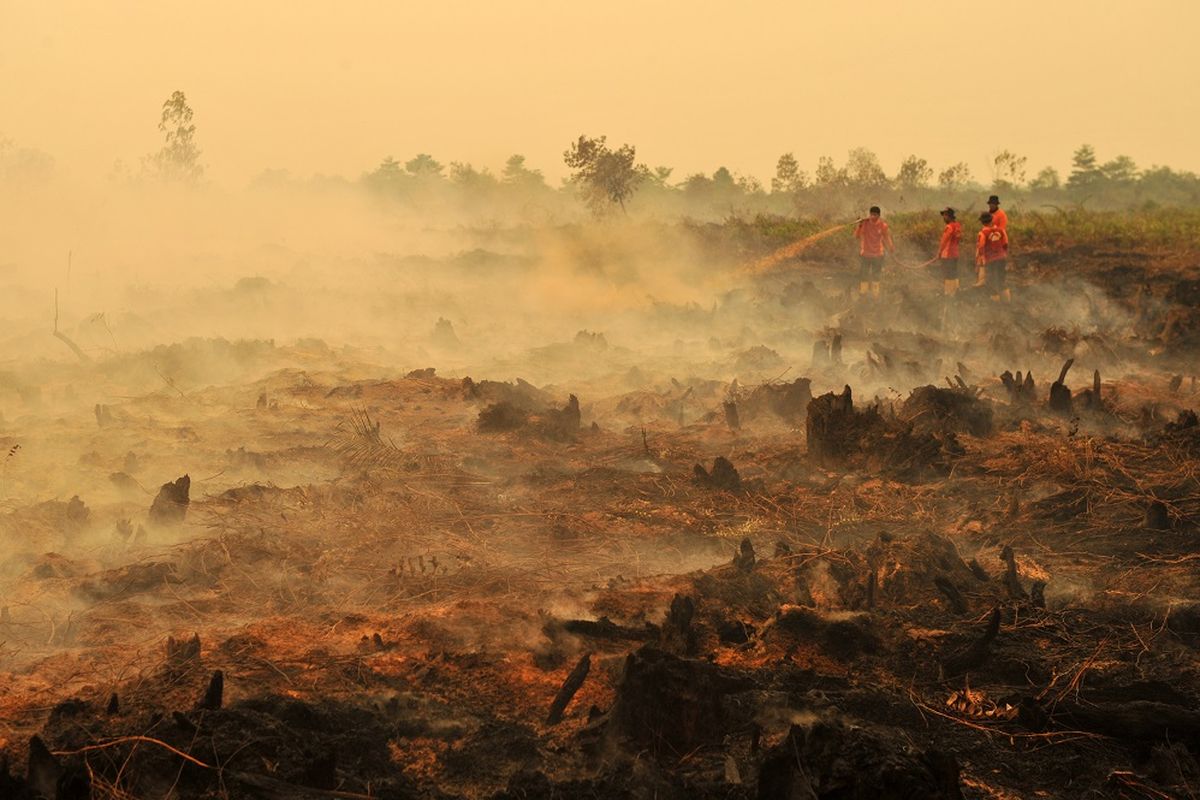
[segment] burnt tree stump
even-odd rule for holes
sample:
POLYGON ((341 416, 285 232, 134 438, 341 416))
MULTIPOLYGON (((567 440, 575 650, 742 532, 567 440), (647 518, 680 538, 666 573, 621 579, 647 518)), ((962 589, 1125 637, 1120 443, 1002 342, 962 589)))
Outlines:
POLYGON ((1065 385, 1066 376, 1073 363, 1073 359, 1068 359, 1061 370, 1058 380, 1051 385, 1049 397, 1049 408, 1053 411, 1064 414, 1071 414, 1073 407, 1072 394, 1070 388, 1065 385))
POLYGON ((806 422, 806 433, 809 457, 821 464, 833 464, 843 462, 851 455, 850 450, 857 437, 853 435, 857 423, 851 389, 847 384, 841 394, 827 393, 816 398, 809 404, 806 422))
POLYGON ((724 696, 754 688, 749 681, 726 672, 716 665, 704 660, 680 658, 651 647, 643 647, 627 657, 616 692, 616 699, 610 714, 606 736, 635 750, 646 750, 656 757, 674 761, 701 746, 719 743, 728 732, 728 713, 722 700, 724 696))
POLYGON ((693 625, 696 609, 695 601, 690 597, 676 594, 673 598, 661 630, 660 642, 665 650, 686 655, 695 655, 698 643, 696 632, 693 625))
POLYGON ((696 482, 701 485, 710 488, 731 491, 738 491, 742 486, 740 475, 736 469, 729 460, 722 456, 718 456, 714 461, 711 472, 707 470, 700 464, 695 465, 693 471, 696 482))
POLYGON ((977 669, 987 661, 991 652, 991 645, 999 633, 1000 625, 1000 610, 996 607, 988 618, 988 623, 982 635, 964 648, 947 656, 942 663, 944 674, 948 677, 959 675, 977 669))
POLYGON ((149 517, 152 522, 164 525, 180 524, 184 521, 190 500, 190 476, 186 474, 174 481, 163 484, 153 502, 149 512, 149 517))

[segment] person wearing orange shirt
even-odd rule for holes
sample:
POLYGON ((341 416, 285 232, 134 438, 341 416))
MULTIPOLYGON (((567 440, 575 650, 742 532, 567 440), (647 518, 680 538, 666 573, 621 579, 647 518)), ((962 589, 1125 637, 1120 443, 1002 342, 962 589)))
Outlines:
POLYGON ((978 285, 987 285, 992 300, 998 302, 1002 300, 1007 303, 1011 301, 1011 293, 1006 284, 1006 275, 1008 252, 1008 237, 1004 229, 996 225, 992 213, 985 212, 979 217, 983 227, 978 236, 976 252, 976 262, 981 272, 978 285))
POLYGON ((869 217, 859 220, 854 236, 859 240, 860 250, 860 294, 865 295, 870 291, 872 297, 879 298, 881 291, 880 283, 885 251, 894 255, 894 245, 888 225, 881 218, 881 209, 877 206, 872 206, 869 210, 869 217))
POLYGON ((1007 233, 1007 213, 1000 209, 1000 201, 997 195, 991 195, 988 199, 987 203, 989 211, 993 218, 993 224, 1003 230, 1007 233))
POLYGON ((962 233, 962 225, 956 219, 956 211, 950 207, 946 207, 940 213, 945 224, 939 244, 938 259, 943 279, 944 295, 948 297, 954 296, 957 292, 959 287, 959 267, 960 245, 962 233))

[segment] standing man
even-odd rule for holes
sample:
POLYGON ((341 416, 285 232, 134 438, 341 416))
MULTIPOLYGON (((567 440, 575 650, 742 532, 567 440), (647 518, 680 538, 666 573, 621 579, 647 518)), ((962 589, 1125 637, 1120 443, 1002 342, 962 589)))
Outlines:
POLYGON ((855 236, 860 242, 860 295, 866 295, 869 291, 874 298, 879 298, 881 291, 880 283, 885 250, 894 255, 894 245, 888 225, 881 218, 881 209, 877 206, 872 206, 869 210, 869 217, 859 220, 855 230, 855 236))
POLYGON ((1006 274, 1008 251, 1008 237, 1004 229, 996 225, 992 213, 985 212, 979 217, 983 227, 979 234, 976 252, 976 262, 981 271, 978 285, 987 285, 992 301, 1007 303, 1011 301, 1011 293, 1006 284, 1006 274))
POLYGON ((1007 234, 1007 213, 1000 209, 1000 201, 997 195, 991 195, 988 199, 987 203, 989 211, 993 218, 993 223, 1007 234))
POLYGON ((956 219, 956 211, 951 207, 946 207, 940 212, 945 225, 939 245, 938 258, 943 279, 944 295, 949 298, 957 293, 959 286, 959 267, 960 245, 962 233, 962 225, 956 219))

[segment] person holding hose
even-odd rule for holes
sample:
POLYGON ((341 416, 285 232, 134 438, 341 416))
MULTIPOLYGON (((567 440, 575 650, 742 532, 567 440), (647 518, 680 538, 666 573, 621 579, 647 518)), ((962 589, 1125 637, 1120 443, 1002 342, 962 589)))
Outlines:
POLYGON ((1006 284, 1006 278, 1008 251, 1008 236, 1004 229, 996 225, 992 213, 986 212, 979 217, 983 227, 978 236, 976 252, 976 262, 980 270, 978 285, 986 285, 993 301, 1011 302, 1011 293, 1006 284))
POLYGON ((959 288, 959 267, 960 245, 962 233, 962 225, 956 219, 956 211, 951 207, 946 207, 940 212, 945 225, 941 237, 937 256, 943 280, 943 288, 944 296, 951 297, 955 295, 959 288))
POLYGON ((860 250, 860 294, 865 296, 869 291, 874 298, 879 298, 881 291, 881 277, 885 251, 894 255, 894 245, 888 225, 881 218, 881 209, 877 206, 872 206, 869 210, 869 216, 858 221, 854 235, 859 240, 860 250))

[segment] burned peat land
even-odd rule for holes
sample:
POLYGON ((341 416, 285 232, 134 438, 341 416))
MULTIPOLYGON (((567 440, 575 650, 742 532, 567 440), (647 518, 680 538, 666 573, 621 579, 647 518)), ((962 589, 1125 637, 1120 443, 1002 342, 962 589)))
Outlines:
POLYGON ((1200 336, 1200 261, 1183 241, 1144 248, 1028 236, 1012 270, 1013 303, 1000 305, 973 288, 944 303, 939 278, 901 263, 889 268, 880 300, 851 296, 850 242, 835 238, 768 271, 737 270, 756 246, 715 225, 674 227, 658 253, 645 229, 610 248, 599 233, 550 227, 483 231, 446 255, 367 255, 341 264, 337 285, 316 286, 314 261, 270 278, 241 277, 164 292, 130 287, 121 314, 85 316, 77 294, 51 334, 49 314, 6 334, 0 374, 0 797, 23 798, 875 798, 1177 798, 1200 792, 1200 398, 1195 375, 1200 336))

